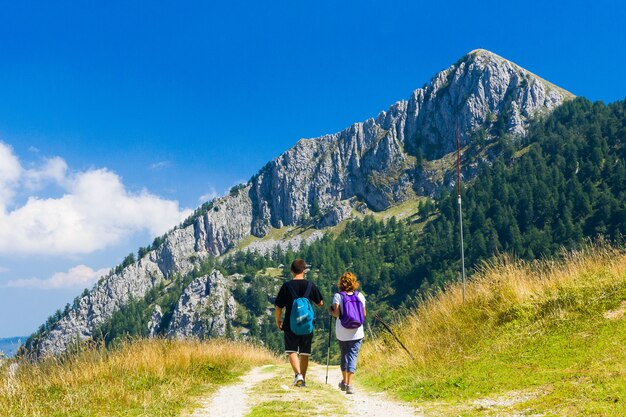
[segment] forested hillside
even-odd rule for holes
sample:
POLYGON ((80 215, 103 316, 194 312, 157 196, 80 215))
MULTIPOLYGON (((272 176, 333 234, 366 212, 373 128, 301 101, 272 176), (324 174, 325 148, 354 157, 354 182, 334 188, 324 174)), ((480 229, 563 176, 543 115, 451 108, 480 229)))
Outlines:
MULTIPOLYGON (((466 186, 464 194, 464 226, 467 260, 471 276, 473 266, 499 253, 507 252, 528 260, 558 255, 562 248, 578 248, 587 240, 602 237, 620 244, 626 231, 626 100, 608 106, 583 99, 577 99, 561 106, 547 120, 536 122, 516 152, 507 142, 500 140, 493 144, 502 150, 492 166, 485 166, 474 182, 466 186)), ((427 222, 421 233, 419 225, 430 215, 431 205, 422 205, 420 218, 408 223, 391 221, 383 225, 370 219, 353 221, 337 239, 327 238, 302 249, 293 255, 304 258, 320 271, 317 278, 326 289, 343 270, 353 270, 362 280, 363 288, 370 301, 370 310, 389 317, 389 307, 396 309, 404 303, 414 304, 415 297, 441 287, 447 283, 458 278, 460 269, 457 202, 455 190, 449 190, 437 200, 433 219, 427 222)), ((286 263, 290 256, 275 260, 286 263)), ((319 326, 327 326, 321 319, 319 326)))
MULTIPOLYGON (((528 136, 516 143, 503 136, 483 144, 500 154, 492 165, 483 165, 477 178, 464 186, 464 221, 467 262, 471 276, 473 266, 499 253, 508 252, 526 260, 558 255, 561 248, 577 248, 590 238, 602 237, 619 243, 626 231, 626 101, 607 105, 577 99, 561 106, 549 118, 531 124, 528 136)), ((420 296, 458 278, 460 267, 456 192, 446 189, 438 199, 420 204, 418 212, 404 220, 377 221, 371 216, 347 222, 344 229, 335 235, 329 233, 322 239, 299 249, 283 251, 277 247, 272 253, 264 255, 248 252, 238 252, 219 260, 211 260, 188 276, 175 278, 168 291, 152 291, 144 300, 135 300, 110 319, 97 333, 109 342, 125 334, 145 336, 152 304, 159 302, 166 318, 186 284, 215 265, 226 275, 241 274, 233 293, 240 307, 235 321, 229 328, 228 337, 237 337, 242 328, 248 329, 247 337, 259 338, 272 348, 282 349, 282 342, 270 311, 275 293, 283 280, 289 278, 288 264, 298 256, 313 265, 309 277, 317 282, 328 301, 337 278, 344 270, 352 270, 359 276, 368 299, 368 311, 390 318, 404 305, 413 305, 420 296), (282 264, 286 266, 283 270, 275 268, 282 264)), ((328 324, 327 315, 319 313, 316 327, 326 331, 328 324)), ((321 354, 324 344, 321 330, 316 342, 321 354)), ((465 159, 473 158, 470 149, 465 159)))
MULTIPOLYGON (((40 357, 62 353, 77 340, 90 341, 106 322, 159 288, 169 293, 156 295, 157 299, 168 299, 177 286, 174 282, 200 268, 210 258, 222 259, 247 248, 266 253, 279 243, 285 252, 289 243, 299 250, 304 239, 309 244, 330 230, 336 236, 350 220, 372 212, 377 219, 387 219, 403 210, 401 218, 417 210, 417 203, 429 198, 439 200, 455 180, 454 136, 457 127, 465 161, 461 169, 468 183, 477 177, 483 165, 491 165, 500 153, 513 156, 520 137, 527 135, 534 120, 550 115, 559 105, 575 98, 572 94, 489 51, 478 49, 468 53, 452 65, 438 73, 404 100, 397 101, 375 116, 353 124, 338 132, 299 141, 264 166, 244 184, 198 208, 190 218, 126 259, 63 311, 53 316, 35 335, 31 351, 40 357)), ((236 317, 236 302, 232 292, 239 278, 215 273, 195 278, 184 288, 171 317, 163 317, 161 311, 170 307, 154 304, 148 322, 152 328, 168 326, 167 335, 216 337, 228 334, 227 323, 237 324, 250 318, 241 313, 236 317)), ((433 211, 429 218, 413 218, 415 231, 420 231, 427 221, 437 218, 439 211, 433 210, 433 201, 428 201, 425 212, 433 211)), ((391 279, 393 284, 407 282, 400 293, 415 293, 416 278, 399 272, 405 279, 391 279)), ((263 285, 269 289, 281 271, 268 270, 263 285)), ((378 264, 371 273, 375 281, 388 269, 378 264)), ((258 279, 247 278, 245 289, 258 279)))

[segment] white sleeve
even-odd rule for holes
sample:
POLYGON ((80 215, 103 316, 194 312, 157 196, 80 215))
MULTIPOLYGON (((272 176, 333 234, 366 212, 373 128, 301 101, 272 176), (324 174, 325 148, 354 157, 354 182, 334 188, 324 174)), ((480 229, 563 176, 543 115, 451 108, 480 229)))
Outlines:
POLYGON ((337 304, 341 306, 342 302, 342 299, 341 294, 337 293, 335 293, 333 297, 333 304, 337 304))
POLYGON ((358 296, 362 303, 365 308, 366 302, 364 295, 360 292, 359 292, 358 296))

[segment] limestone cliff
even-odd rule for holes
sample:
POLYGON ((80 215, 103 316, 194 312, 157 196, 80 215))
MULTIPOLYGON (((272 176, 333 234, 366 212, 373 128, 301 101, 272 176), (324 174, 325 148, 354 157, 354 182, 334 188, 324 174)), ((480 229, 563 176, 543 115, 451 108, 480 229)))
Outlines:
POLYGON ((219 271, 213 271, 210 275, 197 278, 185 289, 175 309, 166 335, 173 338, 208 337, 217 337, 226 335, 227 323, 235 319, 236 305, 235 300, 231 294, 225 277, 219 271))

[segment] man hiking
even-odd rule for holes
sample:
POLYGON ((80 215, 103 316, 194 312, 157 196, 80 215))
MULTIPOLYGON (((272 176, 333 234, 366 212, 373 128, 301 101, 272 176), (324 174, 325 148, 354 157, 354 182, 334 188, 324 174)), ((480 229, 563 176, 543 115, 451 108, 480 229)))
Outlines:
POLYGON ((285 349, 294 373, 294 385, 300 387, 306 387, 306 376, 313 337, 313 319, 314 315, 311 303, 319 307, 323 307, 323 298, 317 286, 312 282, 305 279, 304 275, 307 265, 303 259, 295 259, 291 265, 291 272, 293 279, 282 284, 275 301, 275 316, 276 324, 284 333, 285 349), (282 321, 283 309, 285 309, 285 317, 282 321))

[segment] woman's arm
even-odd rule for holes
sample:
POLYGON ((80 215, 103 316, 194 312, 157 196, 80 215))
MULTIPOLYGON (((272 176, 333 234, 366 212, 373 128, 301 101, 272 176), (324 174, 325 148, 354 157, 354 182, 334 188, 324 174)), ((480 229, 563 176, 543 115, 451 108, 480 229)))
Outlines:
POLYGON ((339 304, 334 304, 333 303, 329 310, 330 314, 334 317, 339 318, 340 314, 340 311, 339 304))

